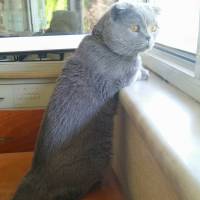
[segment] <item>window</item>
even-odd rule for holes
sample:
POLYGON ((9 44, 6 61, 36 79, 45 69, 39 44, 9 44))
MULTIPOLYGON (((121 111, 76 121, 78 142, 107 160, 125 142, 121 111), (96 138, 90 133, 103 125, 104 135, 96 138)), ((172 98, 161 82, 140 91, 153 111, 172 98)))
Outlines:
MULTIPOLYGON (((57 50, 66 48, 66 44, 74 49, 82 38, 80 35, 74 36, 64 36, 62 35, 80 34, 87 33, 91 31, 94 25, 101 16, 110 5, 117 0, 40 0, 18 0, 17 5, 15 0, 0 0, 0 42, 1 44, 0 53, 19 51, 31 51, 31 49, 35 51, 46 50, 57 50), (20 36, 34 36, 29 38, 20 36), (4 38, 11 36, 13 38, 4 38), (42 40, 40 36, 44 36, 42 40), (67 17, 69 15, 72 17, 67 17)), ((200 45, 199 26, 199 9, 200 5, 198 0, 183 1, 179 0, 132 0, 139 2, 150 2, 161 9, 161 13, 158 19, 160 26, 160 33, 155 48, 150 52, 143 56, 144 64, 148 65, 150 69, 194 98, 200 101, 200 45)), ((10 61, 8 57, 4 55, 1 59, 10 61)))
POLYGON ((155 6, 160 8, 160 14, 158 18, 158 22, 160 28, 157 40, 157 43, 152 51, 144 55, 144 62, 150 69, 158 74, 166 80, 173 84, 183 91, 191 96, 200 102, 200 38, 199 34, 200 14, 199 12, 200 6, 199 0, 182 1, 180 0, 149 0, 149 2, 155 6))
POLYGON ((72 0, 18 0, 16 3, 16 0, 0 0, 0 36, 8 37, 11 36, 34 36, 57 35, 82 34, 83 33, 90 32, 93 26, 105 11, 109 5, 110 5, 115 1, 113 0, 72 0))
MULTIPOLYGON (((80 41, 87 33, 91 32, 94 25, 107 9, 115 0, 43 0, 17 0, 0 0, 0 41, 1 45, 0 50, 0 62, 10 62, 14 60, 18 60, 19 54, 17 54, 16 58, 6 53, 12 52, 49 51, 72 49, 76 49, 80 41)), ((38 61, 38 56, 34 56, 38 61)))
POLYGON ((199 22, 199 4, 200 6, 199 0, 181 1, 183 0, 154 0, 154 4, 160 8, 161 10, 161 14, 159 18, 158 18, 160 26, 160 33, 158 36, 157 42, 174 48, 179 49, 193 53, 196 53, 197 47, 198 34, 199 22))

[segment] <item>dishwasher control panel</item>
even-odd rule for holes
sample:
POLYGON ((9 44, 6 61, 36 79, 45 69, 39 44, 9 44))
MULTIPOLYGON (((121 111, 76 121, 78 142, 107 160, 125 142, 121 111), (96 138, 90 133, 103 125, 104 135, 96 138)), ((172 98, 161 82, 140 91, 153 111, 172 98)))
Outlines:
POLYGON ((53 92, 55 85, 55 83, 36 83, 32 84, 16 84, 0 85, 0 108, 19 108, 38 107, 46 107, 53 92))

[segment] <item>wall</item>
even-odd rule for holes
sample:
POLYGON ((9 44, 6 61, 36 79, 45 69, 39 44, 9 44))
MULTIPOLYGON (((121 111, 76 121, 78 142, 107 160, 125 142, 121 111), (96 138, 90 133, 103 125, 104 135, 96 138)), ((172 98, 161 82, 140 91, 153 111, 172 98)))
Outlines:
POLYGON ((134 120, 130 118, 124 110, 121 107, 115 120, 114 143, 114 150, 113 166, 117 175, 118 175, 121 184, 126 195, 126 199, 129 200, 176 200, 180 199, 178 194, 171 184, 154 157, 149 150, 147 145, 143 140, 141 131, 137 129, 135 123, 134 125, 134 120))

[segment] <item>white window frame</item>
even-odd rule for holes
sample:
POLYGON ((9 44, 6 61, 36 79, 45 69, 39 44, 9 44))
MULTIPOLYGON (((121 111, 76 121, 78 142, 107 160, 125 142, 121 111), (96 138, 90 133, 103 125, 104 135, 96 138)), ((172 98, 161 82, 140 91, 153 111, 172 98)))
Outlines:
POLYGON ((198 39, 197 52, 197 56, 196 65, 195 72, 196 78, 200 80, 200 12, 199 14, 199 32, 198 39))
POLYGON ((82 34, 80 35, 70 35, 50 36, 43 36, 23 37, 16 37, 0 38, 0 54, 10 53, 29 52, 49 51, 64 50, 76 49, 79 45, 82 40, 86 35, 87 34, 82 34))
MULTIPOLYGON (((169 55, 168 55, 161 50, 157 50, 155 47, 152 51, 146 53, 142 56, 144 65, 152 71, 159 75, 161 77, 168 82, 181 90, 185 93, 189 95, 196 100, 200 102, 200 17, 199 19, 199 29, 198 44, 196 56, 194 70, 189 70, 190 68, 189 63, 183 59, 181 60, 180 58, 176 57, 173 58, 169 55), (187 66, 185 65, 189 66, 186 68, 182 66, 187 66)), ((149 2, 148 0, 144 2, 149 2)))

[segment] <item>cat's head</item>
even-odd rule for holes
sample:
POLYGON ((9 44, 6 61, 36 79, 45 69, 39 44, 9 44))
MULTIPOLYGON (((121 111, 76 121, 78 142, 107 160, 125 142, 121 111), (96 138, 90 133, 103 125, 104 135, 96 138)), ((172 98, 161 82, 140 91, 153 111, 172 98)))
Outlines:
POLYGON ((104 43, 113 51, 118 54, 123 55, 131 56, 144 51, 153 47, 158 30, 158 25, 156 19, 158 14, 158 10, 146 4, 136 4, 128 2, 120 2, 113 5, 108 11, 99 21, 93 30, 93 34, 101 38, 104 43))

